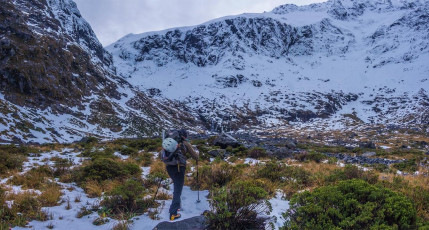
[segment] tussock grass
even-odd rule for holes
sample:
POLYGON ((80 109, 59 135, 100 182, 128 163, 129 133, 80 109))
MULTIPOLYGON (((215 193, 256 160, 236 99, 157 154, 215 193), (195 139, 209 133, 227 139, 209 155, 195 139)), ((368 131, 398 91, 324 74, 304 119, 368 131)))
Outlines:
POLYGON ((38 198, 41 203, 42 206, 46 207, 50 207, 58 205, 58 201, 59 202, 62 195, 61 188, 58 184, 54 183, 48 183, 44 188, 42 192, 42 194, 40 194, 38 198))

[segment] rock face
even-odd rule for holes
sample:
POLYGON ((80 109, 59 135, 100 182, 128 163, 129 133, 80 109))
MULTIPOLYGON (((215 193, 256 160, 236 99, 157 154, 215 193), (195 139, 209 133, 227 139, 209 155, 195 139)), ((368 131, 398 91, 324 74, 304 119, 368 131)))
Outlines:
POLYGON ((180 120, 180 124, 197 124, 191 115, 175 108, 175 103, 167 100, 165 105, 149 98, 117 75, 112 62, 112 56, 102 47, 90 26, 81 16, 73 0, 5 0, 0 3, 0 134, 7 141, 15 140, 44 142, 59 141, 71 141, 90 134, 102 136, 138 136, 156 133, 163 126, 172 126, 180 120))
POLYGON ((425 122, 429 116, 425 104, 429 103, 427 90, 429 86, 427 62, 429 57, 428 26, 429 5, 427 1, 410 1, 331 0, 327 2, 305 6, 284 5, 262 14, 247 14, 222 18, 192 27, 170 29, 165 31, 126 36, 107 48, 112 54, 118 74, 138 86, 156 93, 156 98, 168 98, 180 101, 205 122, 207 128, 219 131, 221 126, 234 130, 249 127, 266 128, 298 123, 312 123, 319 125, 340 127, 370 124, 394 124, 419 126, 425 122))
POLYGON ((206 221, 204 216, 198 216, 187 219, 183 219, 185 220, 171 222, 165 221, 158 224, 153 230, 182 230, 187 229, 198 230, 202 230, 206 229, 207 226, 205 222, 206 221))
POLYGON ((213 145, 218 146, 224 149, 228 147, 237 148, 240 144, 237 140, 228 135, 222 134, 221 134, 214 140, 213 141, 213 145))

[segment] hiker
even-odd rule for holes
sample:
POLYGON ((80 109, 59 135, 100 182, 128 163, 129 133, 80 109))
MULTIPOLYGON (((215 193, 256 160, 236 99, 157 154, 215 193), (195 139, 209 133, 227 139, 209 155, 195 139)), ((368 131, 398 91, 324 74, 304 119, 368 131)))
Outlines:
POLYGON ((173 199, 169 211, 171 221, 175 220, 181 217, 181 216, 178 212, 181 206, 181 195, 184 183, 184 179, 186 167, 186 161, 187 159, 185 155, 189 153, 194 159, 198 161, 198 154, 193 148, 187 139, 188 135, 186 130, 177 130, 169 131, 166 136, 162 143, 163 149, 160 154, 161 160, 165 163, 168 174, 173 181, 174 186, 173 199))

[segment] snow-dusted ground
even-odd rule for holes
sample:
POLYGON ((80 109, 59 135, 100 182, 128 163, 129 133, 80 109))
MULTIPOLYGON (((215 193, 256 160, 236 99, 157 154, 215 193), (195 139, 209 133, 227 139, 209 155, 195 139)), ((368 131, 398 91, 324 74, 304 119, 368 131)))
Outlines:
MULTIPOLYGON (((84 206, 89 209, 94 205, 98 205, 103 198, 89 198, 85 193, 83 189, 79 187, 74 183, 66 183, 56 182, 61 186, 62 194, 60 205, 53 207, 44 207, 43 210, 47 212, 53 218, 45 222, 37 221, 31 221, 26 228, 16 227, 12 229, 46 229, 52 226, 56 229, 85 230, 90 229, 111 229, 120 221, 106 217, 108 222, 103 225, 97 226, 93 224, 94 220, 100 217, 97 211, 81 218, 76 217, 77 214, 84 206), (67 208, 70 204, 71 208, 67 208)), ((192 191, 189 186, 184 186, 182 193, 182 216, 181 220, 200 215, 206 210, 210 210, 208 198, 209 192, 208 190, 199 191, 199 197, 201 202, 197 203, 198 191, 192 191)), ((62 151, 52 151, 30 156, 24 164, 23 174, 32 168, 42 165, 54 166, 54 161, 50 161, 52 157, 67 159, 73 162, 74 166, 81 164, 85 158, 76 156, 81 152, 74 152, 73 149, 65 149, 62 151)), ((149 217, 147 213, 135 217, 130 220, 130 229, 136 229, 151 230, 159 223, 165 221, 169 221, 169 214, 168 210, 172 200, 160 201, 158 220, 154 220, 149 217)), ((273 210, 270 215, 271 219, 276 229, 283 225, 284 220, 281 214, 289 208, 289 201, 282 199, 282 193, 277 192, 276 196, 268 201, 272 204, 273 210)), ((11 189, 11 192, 17 193, 26 191, 41 192, 34 190, 24 190, 19 186, 10 186, 6 184, 9 178, 0 179, 0 184, 3 184, 11 189)), ((151 167, 142 167, 142 177, 145 178, 149 173, 151 167)), ((246 157, 245 163, 253 165, 261 161, 246 157)), ((173 190, 172 183, 168 183, 169 188, 166 192, 172 196, 173 190)), ((125 159, 120 153, 115 153, 120 159, 125 159)))

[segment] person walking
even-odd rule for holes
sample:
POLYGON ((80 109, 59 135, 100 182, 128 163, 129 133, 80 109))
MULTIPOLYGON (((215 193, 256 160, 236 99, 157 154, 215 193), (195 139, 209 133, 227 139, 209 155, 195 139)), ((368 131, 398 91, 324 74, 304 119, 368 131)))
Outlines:
POLYGON ((184 183, 184 177, 185 175, 187 155, 189 155, 198 161, 199 155, 193 148, 189 142, 188 137, 187 131, 182 129, 183 130, 177 130, 169 131, 166 136, 162 143, 163 150, 160 153, 161 160, 166 164, 166 169, 168 174, 173 181, 174 188, 173 195, 173 199, 169 211, 169 217, 171 221, 178 219, 182 216, 178 212, 181 206, 181 195, 184 183))

